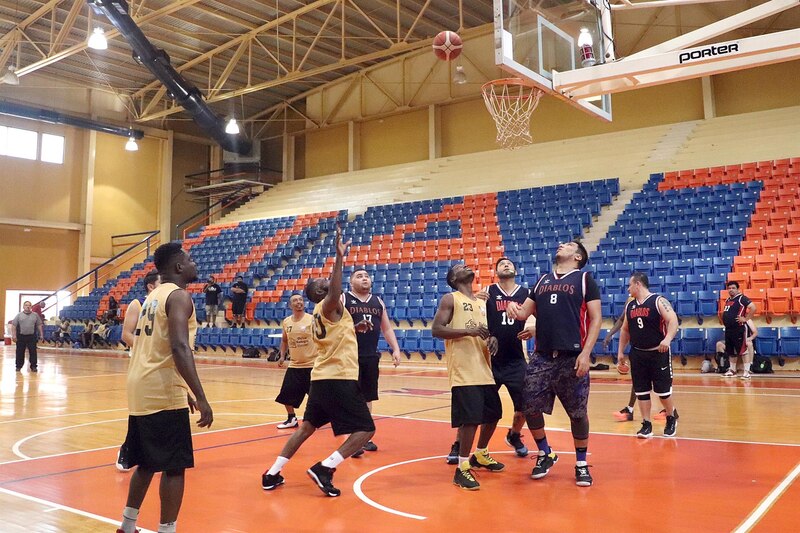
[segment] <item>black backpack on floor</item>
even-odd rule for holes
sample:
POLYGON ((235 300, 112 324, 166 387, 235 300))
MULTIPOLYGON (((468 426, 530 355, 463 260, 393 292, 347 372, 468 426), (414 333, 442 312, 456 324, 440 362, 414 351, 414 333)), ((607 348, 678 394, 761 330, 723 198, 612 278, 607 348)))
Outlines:
POLYGON ((751 372, 758 374, 769 374, 774 373, 772 366, 772 362, 770 358, 762 355, 756 354, 754 357, 751 367, 751 372))

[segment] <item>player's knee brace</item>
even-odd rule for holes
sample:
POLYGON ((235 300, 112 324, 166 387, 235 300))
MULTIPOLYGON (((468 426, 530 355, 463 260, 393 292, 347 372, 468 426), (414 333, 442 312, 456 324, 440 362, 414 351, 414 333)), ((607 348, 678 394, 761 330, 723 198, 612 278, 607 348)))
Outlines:
POLYGON ((651 397, 649 392, 645 393, 636 393, 636 397, 638 401, 650 401, 651 397))
POLYGON ((541 413, 527 414, 526 412, 525 416, 528 427, 532 430, 536 430, 544 428, 545 424, 543 414, 541 413))
POLYGON ((579 418, 570 418, 571 430, 574 439, 581 440, 588 439, 589 435, 589 421, 588 416, 584 416, 579 418))

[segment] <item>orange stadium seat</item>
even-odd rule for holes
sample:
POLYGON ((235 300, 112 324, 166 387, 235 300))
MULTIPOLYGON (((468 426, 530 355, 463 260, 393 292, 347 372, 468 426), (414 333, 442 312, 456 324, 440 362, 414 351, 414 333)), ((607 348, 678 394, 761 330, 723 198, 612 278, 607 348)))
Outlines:
POLYGON ((728 282, 735 281, 739 283, 741 289, 749 288, 749 276, 750 272, 732 272, 728 274, 727 279, 728 282))
POLYGON ((755 271, 755 272, 750 273, 749 279, 750 289, 768 289, 772 287, 773 281, 773 276, 772 271, 764 272, 755 271))
POLYGON ((761 239, 755 239, 751 240, 742 241, 740 248, 740 254, 746 256, 754 256, 759 254, 761 249, 761 239))
POLYGON ((755 266, 754 270, 759 271, 770 271, 775 270, 777 263, 777 254, 761 254, 755 256, 755 266))
POLYGON ((774 288, 767 290, 767 318, 768 322, 773 316, 781 316, 788 315, 791 310, 791 289, 785 288, 774 288))
POLYGON ((783 239, 782 244, 782 253, 795 253, 800 254, 800 237, 788 237, 783 239))
POLYGON ((800 224, 795 223, 791 223, 786 226, 787 237, 800 237, 800 224))
POLYGON ((798 314, 800 314, 800 287, 795 287, 790 289, 791 297, 791 307, 790 314, 793 323, 796 322, 798 314))
POLYGON ((773 272, 773 288, 792 288, 798 286, 797 279, 797 270, 793 269, 789 269, 785 270, 777 270, 773 272))
POLYGON ((781 253, 783 241, 783 239, 779 238, 773 238, 771 239, 766 239, 762 240, 761 245, 761 254, 776 254, 781 253))
POLYGON ((780 270, 793 270, 797 269, 800 256, 796 253, 781 253, 777 255, 777 268, 780 270))
POLYGON ((786 236, 786 225, 771 225, 766 227, 766 233, 767 239, 781 239, 786 236))
POLYGON ((733 268, 734 272, 752 272, 755 267, 755 261, 753 256, 734 256, 733 268))
POLYGON ((766 289, 758 289, 750 288, 743 291, 748 298, 756 305, 756 316, 764 315, 765 311, 767 296, 766 289))
POLYGON ((751 226, 746 229, 745 234, 745 240, 751 240, 761 239, 766 237, 766 231, 767 225, 759 225, 757 226, 751 226))

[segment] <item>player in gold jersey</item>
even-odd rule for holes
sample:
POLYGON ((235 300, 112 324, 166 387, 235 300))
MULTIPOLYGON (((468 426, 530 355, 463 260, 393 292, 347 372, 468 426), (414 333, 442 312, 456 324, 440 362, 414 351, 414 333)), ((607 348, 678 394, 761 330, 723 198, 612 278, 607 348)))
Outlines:
POLYGON ((286 444, 275 462, 262 476, 262 489, 271 491, 285 482, 280 472, 299 448, 316 430, 327 423, 331 424, 334 435, 350 434, 345 442, 325 460, 318 462, 307 470, 307 474, 327 496, 337 497, 342 492, 332 484, 334 470, 343 460, 362 448, 375 432, 375 427, 365 399, 358 385, 359 371, 356 334, 352 317, 341 302, 343 258, 351 242, 343 243, 341 231, 337 226, 336 235, 336 256, 330 280, 322 279, 310 279, 305 289, 306 295, 315 305, 313 316, 313 333, 318 352, 311 374, 311 386, 303 422, 286 444))
POLYGON ((161 501, 159 533, 174 533, 184 491, 185 469, 194 466, 189 414, 198 408, 200 412, 199 427, 210 427, 213 421, 213 412, 207 401, 197 373, 192 352, 197 325, 194 307, 190 294, 185 290, 187 284, 197 279, 197 267, 179 243, 166 243, 155 251, 154 258, 162 283, 150 293, 143 304, 136 330, 127 378, 129 411, 128 432, 125 443, 130 465, 138 467, 131 477, 126 505, 119 533, 134 533, 140 508, 155 472, 162 472, 159 490, 161 501))
POLYGON ((451 426, 458 429, 459 464, 455 471, 453 483, 466 490, 477 490, 480 486, 472 474, 472 468, 484 468, 493 472, 503 471, 504 466, 488 455, 488 444, 502 414, 502 406, 491 368, 491 355, 497 351, 497 339, 490 336, 487 324, 486 303, 473 294, 472 284, 476 275, 470 268, 458 263, 447 272, 447 283, 454 291, 442 297, 432 325, 432 336, 445 339, 445 353, 452 396, 451 415, 451 426), (470 456, 475 435, 480 425, 480 432, 475 453, 470 456))
POLYGON ((286 372, 276 402, 281 403, 287 410, 287 420, 277 425, 278 429, 294 428, 298 426, 298 421, 294 410, 299 407, 310 389, 311 372, 317 352, 316 346, 313 340, 312 330, 313 316, 305 312, 305 302, 302 294, 293 294, 290 298, 289 305, 293 314, 285 318, 282 323, 283 332, 280 348, 279 366, 283 366, 288 351, 290 358, 289 367, 286 372))

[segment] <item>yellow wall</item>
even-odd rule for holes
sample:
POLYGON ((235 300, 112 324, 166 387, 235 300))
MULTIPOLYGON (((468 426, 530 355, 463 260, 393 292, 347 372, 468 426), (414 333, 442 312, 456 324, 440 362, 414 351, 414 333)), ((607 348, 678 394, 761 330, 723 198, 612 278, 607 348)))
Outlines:
POLYGON ((5 290, 31 289, 55 291, 77 277, 77 262, 79 233, 75 231, 46 229, 33 227, 27 233, 24 227, 0 225, 0 257, 5 258, 0 265, 0 309, 5 309, 5 290))
POLYGON ((312 177, 348 171, 348 130, 346 125, 336 127, 309 132, 306 136, 305 149, 305 167, 303 177, 312 177))
POLYGON ((93 213, 92 244, 92 255, 96 257, 112 257, 111 235, 122 234, 158 229, 159 191, 161 168, 161 140, 146 137, 139 141, 139 150, 135 152, 128 152, 123 149, 125 141, 122 137, 97 133, 97 140, 93 213))
MULTIPOLYGON (((188 141, 174 140, 173 145, 173 151, 172 172, 173 176, 172 185, 171 210, 171 231, 175 232, 175 225, 202 209, 204 204, 196 201, 191 201, 194 197, 184 191, 186 185, 185 176, 209 170, 209 146, 188 141)), ((170 239, 175 238, 174 234, 169 236, 170 239)))
POLYGON ((361 168, 365 169, 423 160, 428 158, 428 113, 427 108, 403 114, 368 121, 361 124, 360 131, 360 139, 361 151, 360 158, 361 168))
POLYGON ((794 61, 785 63, 728 73, 714 76, 713 81, 717 115, 722 116, 800 105, 800 93, 795 89, 796 82, 790 81, 800 79, 800 61, 794 61))
POLYGON ((81 222, 81 182, 86 163, 86 132, 72 127, 41 123, 34 121, 0 116, 0 125, 51 134, 65 136, 65 157, 63 165, 4 156, 0 156, 0 186, 2 190, 0 197, 0 217, 38 220, 56 222, 81 222))
POLYGON ((495 141, 496 133, 495 124, 487 110, 482 97, 466 101, 442 106, 440 115, 441 151, 442 156, 457 155, 496 149, 495 141))

